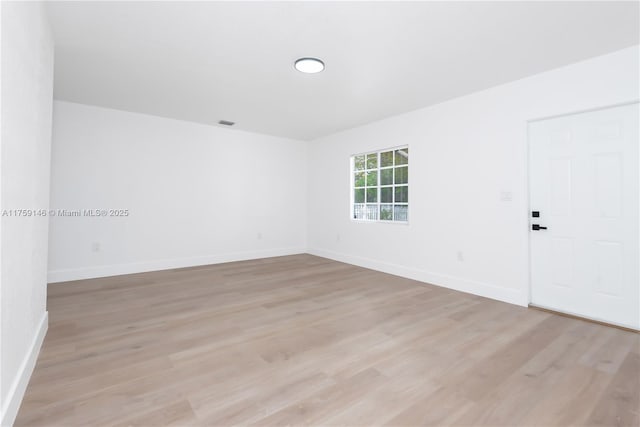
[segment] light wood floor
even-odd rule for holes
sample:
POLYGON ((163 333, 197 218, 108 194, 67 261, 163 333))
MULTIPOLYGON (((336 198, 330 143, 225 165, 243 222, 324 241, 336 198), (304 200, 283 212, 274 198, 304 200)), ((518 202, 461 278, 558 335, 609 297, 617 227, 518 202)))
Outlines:
POLYGON ((50 328, 15 425, 218 425, 463 425, 582 425, 637 426, 640 421, 640 336, 635 333, 497 302, 308 255, 294 256, 57 284, 49 286, 50 328))

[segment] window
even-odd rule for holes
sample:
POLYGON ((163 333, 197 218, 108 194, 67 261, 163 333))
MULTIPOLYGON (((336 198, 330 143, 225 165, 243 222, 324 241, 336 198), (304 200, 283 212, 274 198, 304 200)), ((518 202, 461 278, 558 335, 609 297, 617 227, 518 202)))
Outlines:
POLYGON ((371 153, 359 154, 351 157, 352 171, 351 183, 352 197, 352 218, 357 220, 374 221, 385 221, 408 222, 408 161, 409 153, 408 146, 371 153))

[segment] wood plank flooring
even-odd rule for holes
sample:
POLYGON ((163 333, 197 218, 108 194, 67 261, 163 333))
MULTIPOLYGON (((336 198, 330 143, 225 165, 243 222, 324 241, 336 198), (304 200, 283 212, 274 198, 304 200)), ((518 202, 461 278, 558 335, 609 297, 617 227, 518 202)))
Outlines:
POLYGON ((521 425, 556 426, 577 425, 635 426, 640 424, 640 335, 631 332, 506 304, 308 255, 283 257, 49 285, 49 331, 15 425, 114 426, 151 425, 200 426, 261 425, 401 426, 424 425, 521 425))

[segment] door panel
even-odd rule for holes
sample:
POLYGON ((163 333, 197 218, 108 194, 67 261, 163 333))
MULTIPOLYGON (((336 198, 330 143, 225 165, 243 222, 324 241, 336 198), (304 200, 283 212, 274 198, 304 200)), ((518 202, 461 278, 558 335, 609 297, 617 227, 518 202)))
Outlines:
POLYGON ((638 103, 533 122, 529 124, 530 209, 541 213, 538 218, 530 217, 530 225, 537 224, 548 227, 537 231, 530 230, 531 302, 535 305, 625 326, 640 330, 640 296, 639 203, 640 183, 638 171, 639 162, 638 103))
POLYGON ((607 217, 616 218, 620 217, 621 213, 622 190, 623 186, 622 177, 622 159, 620 153, 608 153, 606 154, 599 154, 595 156, 595 165, 596 209, 601 217, 607 217))
POLYGON ((573 159, 560 157, 558 158, 552 158, 550 170, 551 175, 550 180, 555 184, 550 188, 551 194, 551 214, 557 216, 565 216, 570 215, 571 197, 571 160, 573 159))
POLYGON ((595 254, 596 254, 595 261, 597 268, 596 284, 595 288, 596 292, 613 297, 624 297, 624 282, 622 272, 624 268, 623 255, 623 245, 619 242, 598 241, 595 245, 596 249, 595 254))

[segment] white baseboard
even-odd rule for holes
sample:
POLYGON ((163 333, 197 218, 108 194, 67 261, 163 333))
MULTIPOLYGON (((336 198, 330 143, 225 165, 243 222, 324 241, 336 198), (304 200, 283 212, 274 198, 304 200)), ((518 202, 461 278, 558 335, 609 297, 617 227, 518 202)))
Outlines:
POLYGON ((9 389, 6 400, 3 403, 0 413, 0 426, 9 427, 13 425, 33 371, 48 328, 48 312, 44 312, 37 331, 32 341, 31 345, 20 366, 12 384, 9 389))
POLYGON ((280 248, 274 249, 233 253, 217 255, 173 259, 157 260, 133 263, 109 265, 95 266, 67 269, 53 270, 48 272, 48 282, 53 283, 96 278, 163 270, 239 261, 290 255, 305 253, 307 249, 301 248, 280 248))
POLYGON ((372 259, 317 249, 291 248, 276 249, 187 258, 101 266, 48 271, 48 282, 52 283, 112 276, 212 264, 307 253, 318 256, 416 280, 427 283, 522 306, 528 306, 528 296, 523 292, 469 279, 431 272, 372 259))
POLYGON ((372 259, 317 249, 308 249, 306 253, 354 265, 427 283, 496 300, 526 307, 528 304, 528 298, 526 294, 514 289, 509 289, 482 282, 448 275, 440 274, 372 259))

